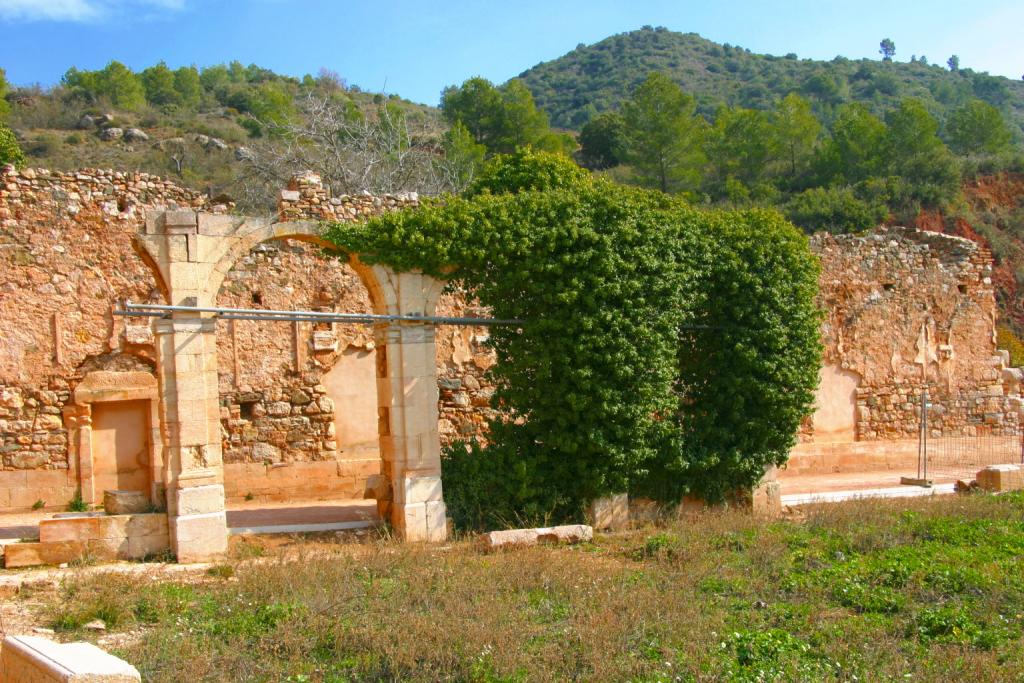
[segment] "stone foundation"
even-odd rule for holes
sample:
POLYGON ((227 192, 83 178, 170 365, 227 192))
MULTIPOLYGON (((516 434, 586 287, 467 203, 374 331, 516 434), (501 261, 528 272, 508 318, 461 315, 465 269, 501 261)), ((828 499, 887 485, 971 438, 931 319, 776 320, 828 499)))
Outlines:
POLYGON ((167 553, 170 549, 167 514, 158 513, 119 515, 107 515, 92 513, 81 513, 76 515, 43 520, 39 523, 40 541, 5 545, 4 551, 5 567, 10 568, 40 565, 55 565, 87 559, 107 561, 118 560, 138 560, 167 553))

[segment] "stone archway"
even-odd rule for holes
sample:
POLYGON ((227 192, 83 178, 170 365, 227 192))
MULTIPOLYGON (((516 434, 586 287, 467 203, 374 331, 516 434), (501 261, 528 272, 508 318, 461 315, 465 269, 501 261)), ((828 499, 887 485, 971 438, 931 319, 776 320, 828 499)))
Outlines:
MULTIPOLYGON (((210 314, 182 310, 155 321, 162 434, 165 445, 164 474, 171 544, 180 562, 204 561, 225 551, 227 541, 221 445, 215 318, 210 314)), ((446 516, 441 489, 434 328, 428 324, 391 321, 374 326, 377 359, 378 428, 383 475, 390 481, 392 497, 384 512, 402 539, 413 541, 443 541, 446 536, 446 516)), ((163 284, 171 305, 212 307, 221 284, 234 262, 262 241, 289 238, 331 247, 320 235, 320 225, 312 221, 280 222, 176 210, 147 215, 145 233, 137 236, 136 245, 163 284)), ((363 264, 353 255, 348 260, 367 288, 374 312, 392 315, 432 315, 444 283, 418 272, 396 272, 384 266, 363 264)))

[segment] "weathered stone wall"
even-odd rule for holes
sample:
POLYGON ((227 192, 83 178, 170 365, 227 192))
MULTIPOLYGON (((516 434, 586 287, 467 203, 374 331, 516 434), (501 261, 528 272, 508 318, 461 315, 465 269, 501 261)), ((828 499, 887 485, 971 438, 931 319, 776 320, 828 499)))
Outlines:
MULTIPOLYGON (((111 314, 119 301, 164 302, 161 285, 132 247, 132 237, 142 226, 146 207, 172 206, 229 212, 230 206, 210 206, 206 197, 145 174, 98 171, 55 173, 6 167, 0 175, 0 355, 0 509, 26 508, 41 499, 49 506, 65 505, 77 488, 80 447, 68 440, 90 417, 75 404, 75 388, 93 371, 153 374, 154 340, 148 319, 127 319, 111 314)), ((938 234, 894 229, 861 236, 814 236, 811 247, 822 259, 821 297, 825 354, 819 412, 803 427, 801 448, 856 444, 849 456, 858 462, 873 456, 863 449, 876 442, 895 454, 894 445, 916 437, 919 393, 927 385, 941 407, 931 415, 935 433, 1015 428, 1019 420, 1019 374, 995 348, 991 255, 972 242, 938 234)), ((229 498, 273 498, 360 495, 365 478, 380 469, 376 438, 376 352, 369 326, 223 321, 217 324, 226 488, 229 498)), ((225 279, 216 304, 226 307, 371 312, 369 296, 356 271, 310 244, 287 240, 261 244, 237 262, 225 279)), ((484 379, 495 358, 486 348, 487 329, 443 326, 436 330, 441 440, 482 435, 492 389, 484 379)), ((314 174, 298 176, 280 196, 281 218, 353 221, 419 203, 416 195, 331 197, 314 174)), ((439 315, 487 315, 457 290, 442 296, 439 315)))
POLYGON ((0 328, 4 333, 0 351, 0 471, 0 509, 28 507, 40 499, 49 504, 63 504, 74 490, 66 431, 61 415, 77 382, 90 370, 151 368, 153 349, 148 326, 133 325, 110 315, 117 300, 158 301, 159 289, 143 262, 132 252, 131 237, 141 224, 143 207, 155 204, 212 209, 203 196, 146 174, 88 170, 68 174, 28 169, 18 173, 11 166, 0 169, 0 328))
POLYGON ((804 443, 913 439, 917 437, 921 396, 926 387, 935 406, 928 417, 934 434, 946 434, 1017 429, 1020 421, 1020 370, 1008 367, 1008 354, 997 350, 995 339, 996 306, 993 292, 991 254, 975 242, 948 235, 903 228, 890 228, 863 235, 815 235, 810 243, 822 262, 819 302, 826 315, 823 324, 824 361, 817 413, 806 423, 802 436, 804 443))
MULTIPOLYGON (((68 440, 75 388, 90 371, 153 372, 154 340, 148 319, 127 319, 111 314, 119 301, 164 303, 160 285, 132 247, 132 236, 143 226, 145 208, 161 206, 227 211, 232 207, 212 207, 204 196, 149 175, 89 170, 63 174, 5 167, 0 182, 0 323, 6 334, 0 350, 0 509, 28 507, 40 499, 52 507, 66 504, 78 486, 76 454, 68 440)), ((366 325, 317 325, 246 321, 218 322, 218 346, 226 486, 230 498, 272 499, 362 494, 364 479, 380 470, 376 431, 376 372, 372 330, 366 325)), ((260 244, 229 271, 216 303, 223 307, 301 309, 371 313, 367 290, 351 267, 308 244, 289 240, 260 244)), ((444 327, 437 333, 443 439, 476 432, 483 423, 481 408, 490 394, 481 377, 494 358, 479 345, 486 331, 444 327)), ((280 196, 281 218, 352 221, 418 203, 417 195, 330 197, 315 175, 298 176, 280 196)), ((438 313, 458 316, 465 308, 462 296, 444 295, 438 313)))

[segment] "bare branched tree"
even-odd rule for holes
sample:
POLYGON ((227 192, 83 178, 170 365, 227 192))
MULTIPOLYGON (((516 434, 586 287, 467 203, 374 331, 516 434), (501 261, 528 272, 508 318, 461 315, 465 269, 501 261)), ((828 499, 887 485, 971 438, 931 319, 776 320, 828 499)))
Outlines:
POLYGON ((464 175, 451 170, 444 160, 443 145, 438 134, 421 124, 411 123, 398 107, 385 103, 366 114, 352 104, 333 98, 310 94, 299 103, 299 116, 286 122, 259 121, 264 136, 240 154, 240 169, 233 193, 239 205, 245 208, 266 208, 268 202, 293 174, 309 169, 319 174, 335 195, 363 192, 381 194, 415 191, 427 195, 460 190, 464 175))

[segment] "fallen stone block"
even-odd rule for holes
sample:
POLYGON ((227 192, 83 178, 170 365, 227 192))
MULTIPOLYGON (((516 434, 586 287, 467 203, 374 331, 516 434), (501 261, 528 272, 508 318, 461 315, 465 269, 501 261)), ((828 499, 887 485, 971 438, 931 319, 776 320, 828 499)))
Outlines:
POLYGON ((494 531, 484 534, 481 538, 484 548, 488 550, 496 550, 502 548, 524 547, 536 545, 542 542, 572 544, 590 541, 593 537, 593 529, 590 525, 567 525, 545 528, 518 529, 494 531))
POLYGON ((117 515, 143 513, 151 509, 151 502, 148 495, 144 491, 130 490, 105 490, 104 495, 104 508, 108 515, 117 515))
POLYGON ((0 683, 135 683, 141 681, 141 676, 135 667, 89 643, 59 643, 36 636, 9 636, 4 639, 0 653, 0 683))
POLYGON ((1024 489, 1024 468, 1015 464, 999 464, 989 466, 978 472, 976 478, 978 486, 988 491, 998 492, 1024 489))

